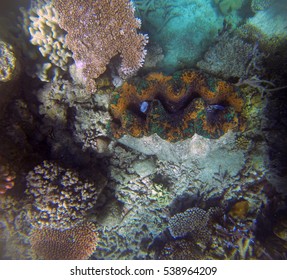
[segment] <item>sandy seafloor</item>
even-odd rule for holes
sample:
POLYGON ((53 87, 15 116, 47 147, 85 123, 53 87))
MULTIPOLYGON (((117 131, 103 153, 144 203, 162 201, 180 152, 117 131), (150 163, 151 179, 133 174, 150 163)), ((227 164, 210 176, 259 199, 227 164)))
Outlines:
POLYGON ((141 32, 149 35, 145 65, 133 76, 141 80, 153 71, 171 75, 176 71, 187 69, 227 82, 240 92, 243 102, 241 113, 244 120, 244 127, 229 130, 216 139, 197 134, 173 143, 151 133, 139 138, 126 134, 117 139, 109 130, 113 117, 110 109, 113 95, 124 81, 116 72, 112 61, 106 71, 97 81, 97 91, 90 94, 76 74, 72 53, 65 44, 65 31, 60 28, 49 1, 16 1, 0 4, 0 190, 0 254, 2 259, 82 258, 113 260, 118 259, 287 259, 287 218, 286 214, 287 174, 286 156, 287 122, 287 30, 285 20, 287 11, 283 0, 272 1, 244 0, 240 8, 232 5, 234 1, 165 1, 135 0, 136 14, 142 21, 141 32), (78 238, 79 225, 93 224, 92 231, 80 232, 92 238, 78 238), (57 249, 63 252, 57 255, 57 249))

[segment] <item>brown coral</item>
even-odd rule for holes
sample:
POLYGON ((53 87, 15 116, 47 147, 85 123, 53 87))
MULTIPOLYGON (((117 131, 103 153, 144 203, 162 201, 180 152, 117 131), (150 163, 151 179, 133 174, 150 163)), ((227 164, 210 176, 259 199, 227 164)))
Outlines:
POLYGON ((111 59, 119 54, 122 59, 120 70, 121 76, 129 76, 133 74, 142 66, 146 52, 144 49, 148 39, 146 35, 136 33, 142 22, 134 17, 134 9, 130 0, 100 0, 96 1, 76 0, 70 1, 58 0, 54 0, 54 5, 56 10, 59 14, 59 21, 60 27, 67 31, 66 42, 67 46, 73 53, 73 57, 80 75, 90 91, 95 90, 95 84, 94 79, 104 73, 107 65, 111 59))
POLYGON ((36 256, 36 258, 50 260, 81 260, 88 259, 93 252, 96 248, 97 242, 98 236, 97 238, 96 228, 93 223, 85 223, 69 229, 63 231, 56 229, 47 228, 39 229, 34 229, 32 233, 30 238, 32 249, 36 256))
POLYGON ((26 178, 27 182, 27 188, 26 193, 31 201, 32 207, 29 212, 32 225, 38 228, 41 227, 47 227, 61 229, 66 229, 83 221, 88 210, 90 210, 96 203, 98 196, 106 182, 104 178, 100 173, 96 177, 97 183, 91 180, 84 179, 80 178, 80 174, 75 170, 63 168, 54 162, 45 161, 40 165, 36 166, 33 171, 30 171, 26 178))

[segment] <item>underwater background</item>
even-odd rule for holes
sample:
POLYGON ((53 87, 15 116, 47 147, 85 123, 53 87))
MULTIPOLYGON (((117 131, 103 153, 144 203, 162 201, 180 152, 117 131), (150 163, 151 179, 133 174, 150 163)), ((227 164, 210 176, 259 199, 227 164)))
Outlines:
POLYGON ((9 0, 0 3, 0 259, 162 259, 287 259, 287 129, 287 0, 96 0, 92 1, 78 0, 9 0))

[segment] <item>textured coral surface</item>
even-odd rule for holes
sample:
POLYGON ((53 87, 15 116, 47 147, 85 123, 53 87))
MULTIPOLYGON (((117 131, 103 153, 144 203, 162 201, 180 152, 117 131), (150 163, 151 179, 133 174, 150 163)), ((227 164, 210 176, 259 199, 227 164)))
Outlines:
POLYGON ((32 249, 36 255, 38 259, 53 260, 81 260, 88 259, 91 254, 93 253, 96 248, 97 242, 98 236, 97 238, 96 228, 93 223, 85 223, 77 226, 63 231, 56 229, 46 228, 33 230, 30 238, 31 242, 32 249))
POLYGON ((142 66, 146 52, 144 48, 147 42, 147 36, 137 33, 137 29, 140 28, 140 21, 134 17, 134 9, 130 0, 108 0, 94 1, 76 0, 72 1, 54 0, 55 8, 59 15, 59 23, 62 28, 68 32, 66 39, 66 43, 68 47, 73 53, 73 57, 76 63, 77 69, 81 72, 86 83, 89 89, 94 90, 94 84, 93 80, 101 75, 106 69, 106 67, 112 58, 120 54, 122 59, 121 66, 121 73, 128 76, 133 74, 142 66))
POLYGON ((126 134, 136 137, 148 136, 155 133, 162 138, 172 142, 186 139, 191 137, 196 133, 208 138, 218 138, 231 129, 239 129, 242 125, 240 115, 244 104, 244 100, 238 91, 230 84, 224 81, 208 78, 201 74, 193 71, 185 71, 181 72, 177 72, 172 76, 166 76, 161 73, 152 73, 143 79, 137 78, 123 84, 123 86, 114 94, 111 106, 111 112, 114 120, 111 125, 113 136, 119 138, 126 134))
POLYGON ((33 171, 29 172, 26 178, 28 187, 26 192, 30 198, 33 204, 33 206, 30 212, 31 222, 35 227, 48 227, 60 229, 64 229, 72 225, 77 224, 83 220, 87 211, 92 208, 97 199, 102 187, 101 184, 101 179, 98 179, 98 184, 88 180, 82 180, 76 171, 69 169, 65 169, 55 163, 47 161, 45 161, 40 165, 36 166, 33 171))

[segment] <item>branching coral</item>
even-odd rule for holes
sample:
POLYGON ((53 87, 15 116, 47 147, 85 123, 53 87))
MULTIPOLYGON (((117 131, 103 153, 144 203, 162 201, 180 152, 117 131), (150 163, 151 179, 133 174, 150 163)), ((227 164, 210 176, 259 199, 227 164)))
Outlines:
POLYGON ((33 229, 30 239, 32 247, 37 259, 54 260, 81 260, 88 259, 93 252, 96 248, 98 237, 97 238, 96 228, 93 223, 85 223, 63 231, 56 229, 47 228, 39 229, 33 229))
POLYGON ((148 136, 156 133, 162 138, 172 142, 183 140, 192 136, 196 133, 208 138, 218 138, 231 129, 239 129, 240 115, 244 102, 239 92, 235 91, 234 87, 226 82, 206 77, 194 71, 184 71, 182 72, 177 72, 172 76, 166 76, 160 73, 151 73, 144 79, 135 79, 125 83, 117 91, 114 95, 111 106, 111 112, 114 119, 110 126, 114 137, 119 138, 125 134, 129 134, 134 137, 148 136))
POLYGON ((80 75, 90 91, 95 91, 95 85, 94 79, 100 76, 106 69, 106 67, 112 58, 120 54, 122 60, 120 70, 121 76, 128 76, 132 75, 142 66, 146 52, 144 48, 147 42, 147 35, 138 34, 136 30, 140 27, 140 21, 134 17, 134 9, 131 0, 106 0, 94 1, 76 0, 70 1, 54 0, 54 6, 59 15, 59 23, 62 28, 68 32, 66 39, 67 46, 73 53, 73 57, 80 75))
POLYGON ((52 162, 45 161, 40 165, 36 166, 33 171, 29 172, 26 178, 27 182, 27 188, 26 192, 32 204, 32 207, 29 212, 32 225, 37 228, 42 227, 50 227, 56 229, 64 229, 83 221, 88 210, 92 208, 97 200, 99 194, 103 187, 105 180, 99 175, 97 183, 89 180, 81 179, 79 174, 75 171, 71 169, 65 169, 57 164, 52 162))

